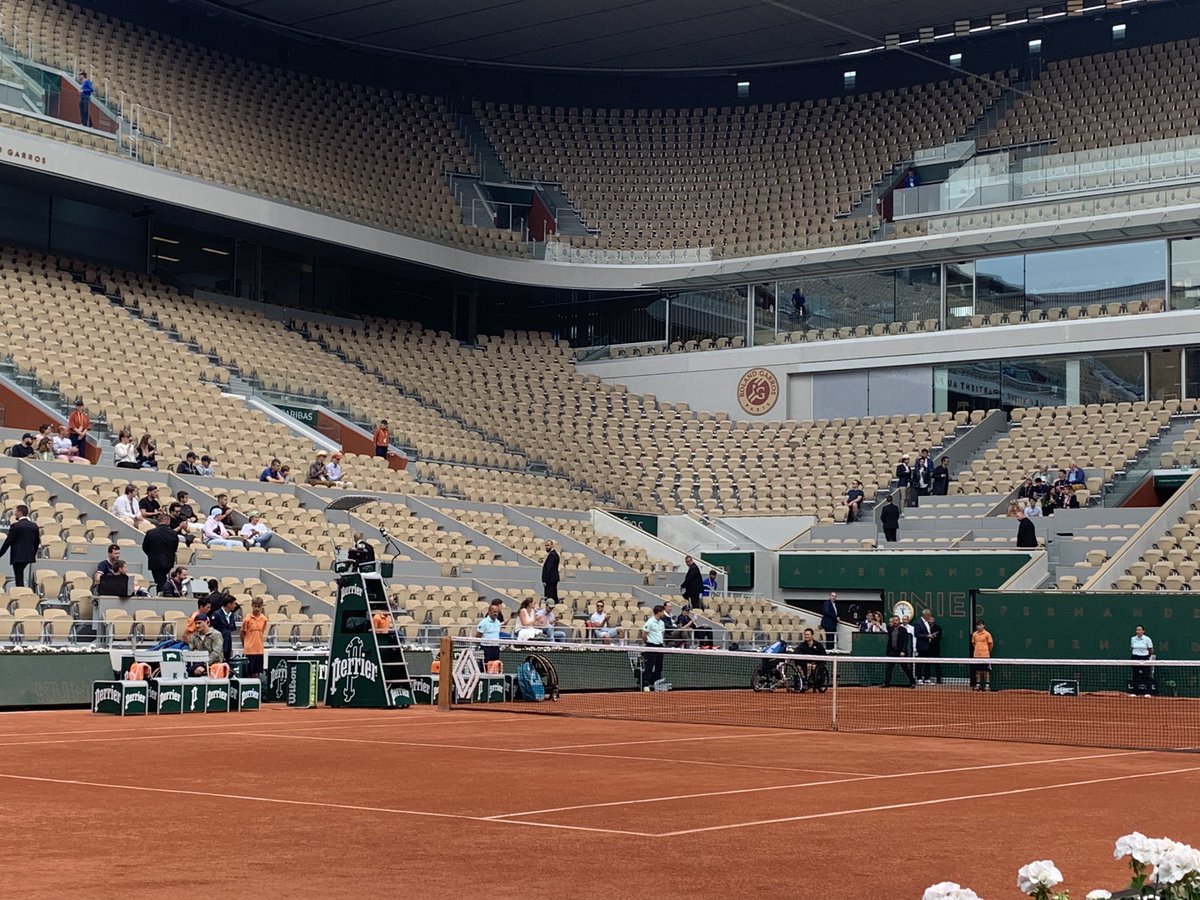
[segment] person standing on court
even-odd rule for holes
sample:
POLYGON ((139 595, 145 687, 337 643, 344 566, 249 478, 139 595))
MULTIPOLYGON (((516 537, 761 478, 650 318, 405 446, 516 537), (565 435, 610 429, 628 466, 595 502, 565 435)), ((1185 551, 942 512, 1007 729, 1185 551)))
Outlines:
POLYGON ((544 590, 543 595, 549 606, 559 602, 558 587, 560 579, 560 555, 554 548, 553 540, 546 539, 544 546, 547 554, 543 564, 541 578, 544 590))
POLYGON ((836 592, 831 592, 823 604, 820 624, 824 634, 824 642, 827 651, 836 649, 839 617, 838 612, 836 592))
POLYGON ((269 625, 269 620, 264 611, 264 603, 261 597, 257 597, 252 600, 251 613, 243 618, 240 629, 243 654, 247 660, 244 674, 248 677, 260 677, 265 668, 265 633, 269 625))
MULTIPOLYGON (((1136 661, 1150 662, 1154 656, 1154 646, 1151 638, 1146 634, 1143 625, 1136 625, 1135 633, 1130 640, 1131 658, 1136 661)), ((1130 694, 1146 697, 1152 696, 1152 682, 1151 667, 1147 665, 1131 666, 1130 694)))
POLYGON ((226 593, 223 597, 223 604, 209 615, 211 626, 220 634, 223 656, 223 660, 227 662, 232 658, 232 641, 233 633, 238 630, 237 613, 240 605, 233 595, 226 593))
POLYGON ((80 124, 86 128, 91 128, 90 117, 90 106, 94 87, 93 83, 86 72, 79 72, 79 79, 81 83, 79 98, 79 110, 80 124))
MULTIPOLYGON (((936 621, 930 609, 924 609, 919 620, 915 624, 915 649, 918 660, 940 657, 940 642, 942 634, 942 628, 936 621)), ((941 663, 931 663, 917 662, 917 681, 921 684, 933 684, 936 675, 936 683, 943 683, 941 663)))
POLYGON ((970 637, 971 647, 971 657, 980 661, 972 664, 971 669, 971 689, 986 692, 990 689, 990 660, 994 644, 993 636, 987 630, 983 620, 978 620, 970 637))
MULTIPOLYGON (((476 638, 498 642, 501 638, 503 619, 502 602, 498 599, 492 599, 484 616, 476 626, 475 634, 476 638)), ((499 643, 484 643, 482 648, 485 667, 494 662, 498 663, 500 659, 500 648, 499 643)))
POLYGON ((661 679, 663 667, 663 654, 660 650, 664 647, 666 626, 665 621, 665 607, 661 604, 653 607, 652 614, 642 626, 643 639, 648 649, 643 652, 642 681, 642 690, 649 693, 655 683, 661 679))
POLYGON ((162 594, 169 574, 176 564, 176 557, 179 544, 179 533, 170 526, 170 517, 164 513, 158 516, 154 527, 143 536, 142 549, 146 556, 148 565, 157 591, 162 594))
POLYGON ((25 572, 28 566, 35 562, 37 553, 40 547, 40 530, 38 525, 30 519, 28 507, 22 504, 15 507, 15 519, 10 525, 8 533, 0 549, 0 558, 9 551, 16 587, 25 587, 25 572))
MULTIPOLYGON (((908 629, 901 621, 900 617, 893 615, 889 621, 886 653, 887 657, 912 658, 912 636, 908 629)), ((899 666, 900 670, 908 680, 908 688, 916 688, 911 664, 902 662, 899 666)), ((897 664, 890 661, 885 664, 883 687, 890 687, 894 668, 897 664)))
POLYGON ((1033 522, 1027 515, 1025 510, 1019 510, 1016 517, 1018 520, 1018 527, 1016 545, 1019 548, 1030 549, 1038 549, 1038 541, 1036 529, 1033 522))
POLYGON ((895 542, 897 539, 900 510, 894 503, 892 494, 887 494, 885 498, 884 505, 880 511, 880 522, 886 542, 895 542))
POLYGON ((704 581, 699 568, 694 559, 689 555, 685 557, 686 572, 681 587, 681 591, 685 604, 699 609, 703 609, 702 595, 704 590, 704 581))

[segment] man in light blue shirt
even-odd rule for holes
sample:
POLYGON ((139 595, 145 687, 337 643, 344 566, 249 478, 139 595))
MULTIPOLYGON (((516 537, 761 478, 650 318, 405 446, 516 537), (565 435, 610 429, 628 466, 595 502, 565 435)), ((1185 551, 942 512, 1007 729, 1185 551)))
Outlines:
POLYGON ((658 648, 657 652, 648 650, 643 653, 642 690, 650 693, 654 684, 662 678, 663 654, 660 649, 664 646, 666 626, 665 619, 665 607, 660 604, 653 608, 652 616, 648 618, 642 627, 644 641, 648 648, 658 648))
MULTIPOLYGON (((477 625, 475 637, 487 640, 500 640, 503 621, 502 602, 497 599, 490 602, 487 612, 477 625)), ((500 649, 498 645, 490 644, 482 644, 485 665, 489 662, 500 660, 500 649)))
POLYGON ((81 83, 79 98, 79 102, 80 124, 86 128, 90 127, 90 105, 94 87, 93 83, 88 76, 86 72, 81 72, 79 76, 81 83))
MULTIPOLYGON (((1153 642, 1146 634, 1143 626, 1139 625, 1135 627, 1135 633, 1129 641, 1132 660, 1148 661, 1153 658, 1154 651, 1153 642)), ((1131 673, 1130 693, 1146 697, 1151 696, 1153 684, 1152 675, 1152 670, 1150 666, 1133 666, 1131 673)))

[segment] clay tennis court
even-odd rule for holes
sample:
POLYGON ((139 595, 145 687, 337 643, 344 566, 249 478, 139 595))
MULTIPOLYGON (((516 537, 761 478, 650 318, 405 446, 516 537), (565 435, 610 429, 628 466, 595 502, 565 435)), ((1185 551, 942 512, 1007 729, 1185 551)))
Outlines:
POLYGON ((1195 840, 1196 820, 1189 798, 1200 792, 1200 758, 1195 755, 961 740, 410 708, 388 712, 268 707, 258 712, 191 718, 102 718, 80 711, 0 714, 0 839, 6 849, 5 897, 60 895, 66 886, 89 897, 255 894, 298 897, 427 896, 760 896, 917 898, 928 884, 947 879, 970 885, 987 898, 1016 896, 1015 868, 1035 858, 1054 858, 1076 891, 1124 885, 1125 870, 1111 857, 1114 838, 1133 829, 1195 840))

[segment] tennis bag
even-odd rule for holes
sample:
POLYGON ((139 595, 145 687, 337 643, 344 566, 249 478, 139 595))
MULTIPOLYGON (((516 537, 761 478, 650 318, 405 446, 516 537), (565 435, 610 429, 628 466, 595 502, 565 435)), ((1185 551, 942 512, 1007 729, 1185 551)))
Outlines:
POLYGON ((557 701, 560 695, 559 680, 555 666, 547 656, 540 654, 532 654, 527 657, 527 661, 531 664, 541 679, 546 696, 552 701, 557 701))
POLYGON ((545 699, 546 695, 545 687, 541 676, 531 661, 527 659, 518 666, 517 673, 517 685, 522 699, 528 701, 539 702, 545 699))

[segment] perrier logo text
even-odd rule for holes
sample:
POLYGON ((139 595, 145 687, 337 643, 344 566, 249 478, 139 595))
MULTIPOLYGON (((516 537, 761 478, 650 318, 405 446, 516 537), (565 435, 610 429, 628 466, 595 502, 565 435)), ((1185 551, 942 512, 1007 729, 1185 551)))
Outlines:
POLYGON ((330 693, 335 692, 341 682, 345 682, 342 688, 344 702, 350 703, 355 695, 355 680, 361 677, 371 682, 377 681, 379 666, 367 657, 361 637, 354 637, 347 643, 345 654, 333 660, 331 666, 330 693))

